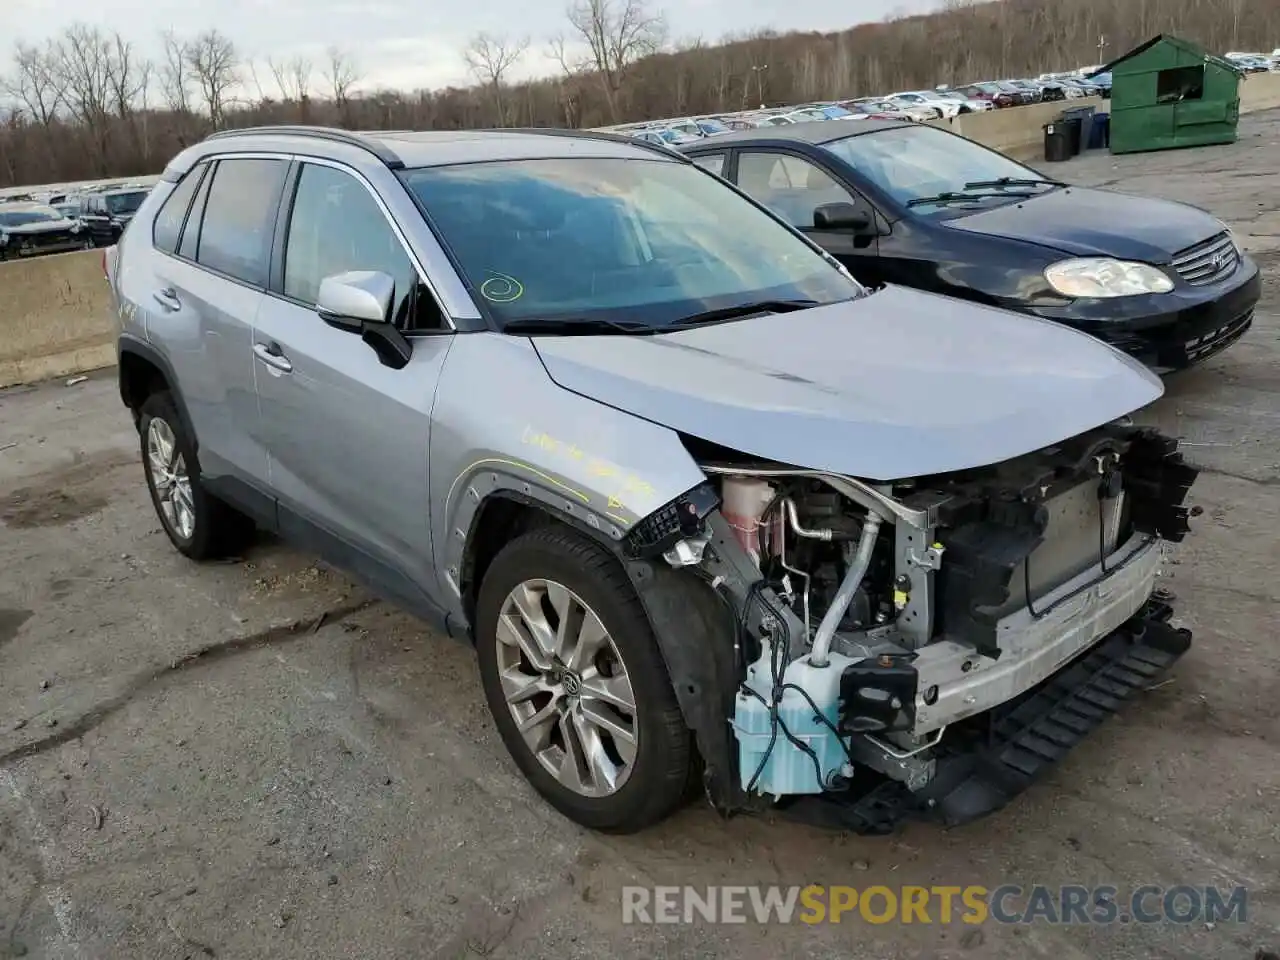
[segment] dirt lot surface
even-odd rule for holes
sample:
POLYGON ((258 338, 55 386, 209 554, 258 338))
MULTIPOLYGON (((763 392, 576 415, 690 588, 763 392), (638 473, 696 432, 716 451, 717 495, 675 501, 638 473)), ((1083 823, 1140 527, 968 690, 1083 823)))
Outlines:
POLYGON ((1238 146, 1142 157, 1085 157, 1053 171, 1072 180, 1194 202, 1230 222, 1267 272, 1265 303, 1248 338, 1201 369, 1179 377, 1146 417, 1182 435, 1206 470, 1193 495, 1205 510, 1171 570, 1181 618, 1197 639, 1169 682, 1146 694, 1074 752, 1054 775, 997 816, 952 833, 917 825, 890 839, 858 838, 753 818, 723 822, 696 805, 645 835, 617 840, 580 831, 537 800, 507 759, 483 706, 472 655, 291 550, 265 542, 237 564, 192 566, 163 539, 142 484, 136 440, 110 374, 0 394, 0 958, 144 958, 697 957, 774 958, 1252 958, 1260 947, 1279 948, 1280 743, 1280 617, 1280 115, 1247 118, 1238 146), (623 925, 620 904, 624 884, 871 884, 1247 885, 1251 893, 1247 923, 1185 926, 909 925, 623 925))

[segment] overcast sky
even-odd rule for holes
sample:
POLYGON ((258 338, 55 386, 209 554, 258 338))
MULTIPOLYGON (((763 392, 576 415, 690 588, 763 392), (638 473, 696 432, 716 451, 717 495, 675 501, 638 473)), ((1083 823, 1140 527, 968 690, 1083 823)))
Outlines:
MULTIPOLYGON (((0 0, 0 40, 40 41, 78 21, 123 33, 149 55, 155 55, 158 35, 168 28, 187 35, 215 26, 234 40, 242 56, 260 62, 306 56, 316 63, 317 85, 325 48, 336 43, 352 54, 362 78, 360 89, 437 87, 470 82, 461 52, 479 30, 505 36, 527 35, 533 40, 524 63, 511 76, 547 73, 551 68, 544 54, 547 38, 566 30, 565 0, 400 0, 11 0, 0 0)), ((656 5, 665 11, 670 34, 676 38, 700 36, 712 41, 726 34, 760 28, 832 31, 898 13, 917 12, 937 6, 937 0, 666 0, 656 5)), ((7 72, 11 61, 8 50, 0 51, 0 72, 7 72)), ((259 71, 262 83, 270 83, 266 71, 259 71)))

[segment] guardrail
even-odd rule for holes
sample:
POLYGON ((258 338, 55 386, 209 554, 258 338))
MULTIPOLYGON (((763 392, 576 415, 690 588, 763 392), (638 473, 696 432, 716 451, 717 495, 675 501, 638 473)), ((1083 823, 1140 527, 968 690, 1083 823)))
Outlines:
MULTIPOLYGON (((114 364, 114 323, 111 319, 100 251, 86 251, 0 264, 0 387, 59 377, 114 364)), ((1041 149, 1043 125, 1053 120, 1065 107, 1094 105, 1105 110, 1106 100, 1082 99, 1063 103, 1051 103, 961 116, 952 121, 932 121, 971 139, 1012 155, 1025 157, 1041 149)), ((1280 107, 1280 74, 1255 74, 1241 82, 1241 113, 1247 113, 1280 107)))

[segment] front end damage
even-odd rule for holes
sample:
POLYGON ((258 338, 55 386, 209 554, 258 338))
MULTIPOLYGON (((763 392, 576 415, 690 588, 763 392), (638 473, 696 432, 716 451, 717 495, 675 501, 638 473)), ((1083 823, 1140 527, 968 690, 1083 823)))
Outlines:
POLYGON ((1189 648, 1190 632, 1170 627, 1169 597, 1156 586, 1166 542, 1182 541, 1193 511, 1183 504, 1198 472, 1177 453, 1177 442, 1149 429, 1113 424, 997 466, 877 485, 844 476, 755 461, 692 440, 688 444, 709 480, 635 525, 625 541, 632 578, 648 610, 687 720, 698 738, 708 797, 723 813, 775 806, 799 818, 861 832, 886 832, 908 817, 959 824, 1001 807, 1189 648))

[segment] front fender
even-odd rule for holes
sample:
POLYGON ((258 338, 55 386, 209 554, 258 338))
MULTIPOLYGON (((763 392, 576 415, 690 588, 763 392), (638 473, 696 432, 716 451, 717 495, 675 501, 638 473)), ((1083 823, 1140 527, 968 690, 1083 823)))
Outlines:
POLYGON ((442 602, 457 618, 466 619, 460 583, 467 543, 476 514, 488 497, 501 494, 532 501, 615 544, 639 521, 706 479, 674 431, 565 390, 551 381, 529 339, 485 332, 458 337, 446 361, 433 410, 430 454, 433 551, 442 602))

